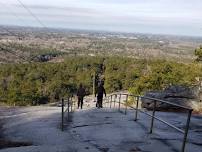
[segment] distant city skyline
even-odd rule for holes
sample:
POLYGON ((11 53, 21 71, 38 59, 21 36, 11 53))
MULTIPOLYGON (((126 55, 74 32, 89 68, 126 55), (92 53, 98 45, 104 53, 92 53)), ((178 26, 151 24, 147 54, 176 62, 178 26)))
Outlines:
MULTIPOLYGON (((128 0, 56 0, 20 0, 46 27, 55 28, 80 29, 87 30, 96 30, 116 32, 141 33, 166 34, 177 35, 198 36, 202 36, 202 0, 128 0)), ((33 16, 32 17, 26 9, 21 6, 18 0, 0 0, 0 25, 11 25, 24 26, 43 27, 33 16)))

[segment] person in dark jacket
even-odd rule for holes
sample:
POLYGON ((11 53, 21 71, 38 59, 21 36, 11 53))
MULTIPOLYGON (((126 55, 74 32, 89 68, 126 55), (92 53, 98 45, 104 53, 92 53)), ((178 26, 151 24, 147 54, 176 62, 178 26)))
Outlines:
POLYGON ((98 108, 102 108, 103 106, 102 107, 103 97, 104 94, 106 98, 106 93, 105 89, 102 82, 101 84, 100 82, 100 84, 97 89, 95 95, 95 97, 97 93, 97 106, 98 108))
POLYGON ((77 90, 78 104, 78 110, 80 106, 81 108, 82 110, 83 105, 83 101, 84 97, 86 94, 85 90, 82 84, 80 84, 78 90, 77 90))

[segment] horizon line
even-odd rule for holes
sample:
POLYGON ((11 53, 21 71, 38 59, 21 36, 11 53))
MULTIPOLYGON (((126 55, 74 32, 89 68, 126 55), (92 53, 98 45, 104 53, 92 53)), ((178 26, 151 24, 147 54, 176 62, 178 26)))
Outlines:
MULTIPOLYGON (((96 32, 100 33, 102 32, 109 33, 113 33, 130 34, 150 35, 163 36, 169 36, 184 37, 201 38, 202 38, 202 36, 198 35, 194 35, 178 34, 163 33, 149 32, 128 32, 124 31, 110 30, 93 29, 77 28, 60 27, 46 27, 36 26, 32 26, 16 25, 12 25, 6 24, 8 25, 2 24, 0 24, 0 28, 1 26, 5 27, 9 27, 12 28, 10 27, 26 28, 34 28, 43 29, 47 29, 51 30, 51 29, 55 30, 59 30, 63 29, 64 30, 77 31, 75 30, 81 31, 96 32)), ((8 32, 7 30, 6 32, 8 32)))

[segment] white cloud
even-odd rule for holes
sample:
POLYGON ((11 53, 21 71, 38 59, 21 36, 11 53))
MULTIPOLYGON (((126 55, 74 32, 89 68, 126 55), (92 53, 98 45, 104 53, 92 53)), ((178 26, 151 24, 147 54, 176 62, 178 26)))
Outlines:
MULTIPOLYGON (((171 32, 168 28, 171 27, 172 29, 172 33, 181 34, 190 34, 193 30, 192 35, 202 35, 201 26, 202 28, 202 1, 200 0, 140 0, 71 0, 44 0, 46 1, 38 0, 20 0, 31 9, 33 13, 37 15, 43 22, 49 26, 54 27, 68 27, 84 28, 88 27, 91 29, 97 29, 110 30, 112 29, 118 31, 118 30, 130 32, 139 32, 140 29, 142 32, 146 31, 157 32, 162 33, 166 33, 170 34, 171 32)), ((12 15, 8 9, 1 5, 1 2, 6 4, 12 11, 25 20, 26 24, 31 25, 37 25, 36 21, 30 18, 28 12, 22 8, 16 0, 5 0, 4 2, 0 1, 0 16, 1 24, 13 23, 14 24, 18 22, 12 15), (6 17, 8 17, 6 21, 6 17)))

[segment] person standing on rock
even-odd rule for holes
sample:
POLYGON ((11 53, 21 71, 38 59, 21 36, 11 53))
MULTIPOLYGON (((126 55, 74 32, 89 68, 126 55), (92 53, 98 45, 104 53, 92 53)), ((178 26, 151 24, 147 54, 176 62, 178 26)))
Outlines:
POLYGON ((95 93, 95 98, 97 93, 97 106, 98 108, 102 108, 103 106, 102 107, 103 97, 104 93, 106 98, 106 92, 104 86, 103 87, 103 82, 101 82, 98 87, 95 93))
POLYGON ((82 110, 83 105, 83 101, 84 97, 86 94, 85 90, 82 84, 80 84, 78 90, 77 90, 78 104, 78 110, 80 106, 81 108, 82 110))

